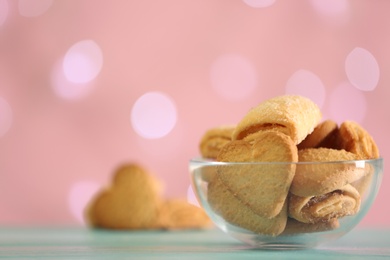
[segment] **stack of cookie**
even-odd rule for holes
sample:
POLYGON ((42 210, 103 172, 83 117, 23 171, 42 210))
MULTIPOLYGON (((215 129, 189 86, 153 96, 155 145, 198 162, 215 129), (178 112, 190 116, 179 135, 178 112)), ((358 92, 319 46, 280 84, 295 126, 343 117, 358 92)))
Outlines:
POLYGON ((162 183, 143 167, 138 164, 133 163, 129 163, 121 166, 115 171, 111 185, 97 193, 86 208, 85 213, 85 217, 86 221, 90 227, 99 228, 127 230, 154 229, 166 229, 170 230, 179 229, 191 229, 206 228, 211 226, 211 221, 206 214, 204 210, 187 202, 186 200, 177 198, 171 199, 165 199, 161 196, 162 192, 162 183))
POLYGON ((203 136, 200 142, 200 152, 203 157, 223 162, 233 163, 228 166, 220 165, 213 177, 208 180, 208 201, 212 209, 229 223, 259 234, 275 236, 282 234, 322 231, 337 228, 339 224, 338 219, 345 216, 356 214, 360 208, 361 195, 366 187, 370 177, 367 170, 354 167, 348 164, 304 163, 300 162, 332 162, 379 158, 378 149, 372 137, 356 122, 346 121, 339 126, 331 120, 322 121, 322 114, 317 105, 309 99, 298 95, 285 95, 266 100, 248 112, 236 126, 221 126, 208 130, 203 136), (264 162, 260 164, 242 164, 242 162, 264 162))

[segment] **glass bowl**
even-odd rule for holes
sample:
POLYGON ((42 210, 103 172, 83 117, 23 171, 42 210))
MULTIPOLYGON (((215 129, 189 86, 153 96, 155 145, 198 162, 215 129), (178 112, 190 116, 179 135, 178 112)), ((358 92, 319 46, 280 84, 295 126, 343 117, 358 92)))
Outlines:
POLYGON ((200 158, 191 159, 189 165, 192 187, 199 202, 216 226, 229 235, 243 242, 252 247, 267 249, 287 249, 312 248, 339 238, 351 230, 362 220, 369 210, 375 199, 381 183, 383 171, 383 159, 325 162, 301 162, 297 163, 275 162, 246 162, 242 163, 218 162, 200 158))

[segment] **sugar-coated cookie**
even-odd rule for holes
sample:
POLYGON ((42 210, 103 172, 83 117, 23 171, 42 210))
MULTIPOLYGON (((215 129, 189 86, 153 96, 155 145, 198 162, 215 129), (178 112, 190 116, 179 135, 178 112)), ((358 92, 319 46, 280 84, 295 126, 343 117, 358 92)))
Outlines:
POLYGON ((268 218, 272 218, 279 214, 286 200, 291 183, 295 173, 295 163, 298 160, 297 149, 290 137, 280 132, 274 131, 261 131, 256 134, 256 139, 251 143, 241 140, 232 141, 223 147, 218 155, 217 160, 221 162, 264 162, 260 164, 255 163, 246 165, 238 164, 226 166, 220 165, 217 171, 217 175, 226 186, 242 203, 246 205, 259 215, 268 218), (266 162, 291 162, 293 163, 269 164, 266 162))
POLYGON ((256 107, 250 110, 237 125, 233 133, 232 138, 234 140, 239 140, 243 139, 247 136, 261 130, 275 129, 289 136, 295 144, 299 144, 307 135, 311 133, 321 120, 322 115, 318 106, 308 98, 296 95, 285 95, 269 99, 261 103, 256 107))
POLYGON ((300 197, 290 193, 288 204, 288 212, 289 216, 303 223, 312 223, 327 222, 334 218, 340 218, 342 217, 356 214, 360 208, 361 198, 359 192, 354 187, 348 184, 338 189, 323 195, 304 197, 300 197))
POLYGON ((298 151, 299 163, 296 168, 295 175, 290 188, 290 192, 298 196, 304 197, 309 196, 321 195, 342 187, 361 178, 365 175, 366 171, 365 169, 356 167, 354 163, 334 163, 330 164, 325 162, 336 162, 356 160, 356 155, 344 150, 338 150, 327 148, 309 148, 298 151), (320 162, 317 164, 305 164, 305 162, 320 162))

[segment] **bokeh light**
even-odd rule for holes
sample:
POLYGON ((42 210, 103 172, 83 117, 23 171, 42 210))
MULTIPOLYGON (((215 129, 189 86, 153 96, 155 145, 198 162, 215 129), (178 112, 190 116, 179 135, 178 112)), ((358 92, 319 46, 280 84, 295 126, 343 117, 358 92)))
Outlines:
POLYGON ((74 83, 69 81, 65 76, 61 61, 54 65, 51 74, 51 86, 57 96, 63 99, 70 100, 78 100, 87 96, 92 90, 94 86, 93 82, 81 83, 74 83))
POLYGON ((295 94, 304 96, 309 98, 315 102, 320 108, 323 106, 326 95, 326 93, 324 85, 318 76, 312 72, 307 70, 302 69, 295 72, 288 80, 286 84, 286 94, 295 94))
POLYGON ((7 18, 9 9, 7 0, 0 0, 0 26, 2 26, 5 22, 7 18))
POLYGON ((68 196, 68 203, 70 211, 77 221, 83 224, 85 223, 84 214, 86 207, 95 194, 97 193, 100 187, 98 183, 91 181, 80 181, 73 184, 70 189, 68 196))
POLYGON ((380 75, 380 71, 378 63, 374 56, 367 50, 362 48, 357 47, 350 52, 345 61, 345 68, 346 74, 348 78, 352 85, 361 90, 366 91, 370 91, 374 90, 377 86, 379 79, 380 75))
POLYGON ((147 92, 147 93, 138 98, 134 104, 131 111, 131 121, 133 128, 137 134, 145 138, 150 139, 154 139, 163 137, 170 133, 174 127, 176 123, 177 119, 177 114, 176 107, 173 101, 170 97, 165 94, 161 92, 147 92))
POLYGON ((345 13, 345 12, 349 10, 349 1, 347 0, 310 0, 310 2, 315 10, 325 15, 340 15, 345 13))
POLYGON ((34 17, 39 16, 43 14, 49 9, 53 2, 53 0, 19 0, 18 2, 18 6, 19 14, 26 17, 34 17))
POLYGON ((98 75, 102 68, 103 64, 103 57, 102 52, 100 48, 96 42, 92 40, 84 40, 75 44, 69 49, 65 55, 63 62, 63 67, 65 76, 70 82, 77 83, 85 83, 93 80, 98 75))
POLYGON ((0 137, 3 137, 9 130, 12 124, 12 121, 13 115, 11 107, 7 101, 4 98, 0 97, 0 137))
POLYGON ((341 123, 346 120, 352 120, 361 123, 366 116, 367 106, 367 102, 363 92, 357 89, 348 82, 343 82, 336 87, 329 95, 330 113, 332 119, 337 122, 341 123))
POLYGON ((276 0, 244 0, 242 1, 248 5, 248 6, 256 8, 262 8, 270 6, 274 4, 276 0))
POLYGON ((228 100, 241 100, 250 96, 254 91, 258 83, 258 79, 256 71, 252 63, 242 56, 237 54, 226 54, 221 56, 215 60, 211 67, 210 74, 212 87, 219 95, 228 100))

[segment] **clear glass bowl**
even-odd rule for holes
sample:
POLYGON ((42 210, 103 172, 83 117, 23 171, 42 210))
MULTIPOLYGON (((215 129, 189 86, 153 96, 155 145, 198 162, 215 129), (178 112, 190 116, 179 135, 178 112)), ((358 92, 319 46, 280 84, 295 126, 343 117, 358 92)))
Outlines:
MULTIPOLYGON (((233 237, 253 247, 269 249, 284 249, 311 248, 338 238, 342 236, 354 228, 365 216, 374 202, 381 183, 383 171, 383 159, 329 162, 293 163, 275 162, 277 163, 261 162, 239 163, 229 163, 212 161, 201 158, 191 159, 189 165, 193 189, 201 205, 218 228, 233 237), (289 212, 304 212, 306 207, 290 209, 295 204, 290 201, 292 186, 284 187, 282 179, 293 171, 293 179, 297 176, 298 171, 302 175, 315 173, 319 174, 340 176, 348 171, 349 179, 354 181, 348 184, 353 186, 360 196, 359 209, 355 213, 344 216, 333 216, 325 220, 315 220, 316 224, 303 223, 292 218, 289 212), (280 212, 288 212, 279 215, 287 215, 278 220, 274 217, 265 215, 262 209, 269 209, 269 195, 278 202, 278 195, 286 193, 285 202, 280 212), (329 219, 337 221, 331 225, 329 219)), ((338 210, 343 206, 348 205, 348 197, 345 205, 340 202, 334 202, 331 207, 321 209, 326 211, 330 209, 338 210)), ((336 182, 345 182, 344 177, 336 178, 336 182)), ((316 201, 307 203, 307 207, 311 205, 316 201)), ((317 200, 321 200, 321 196, 317 196, 317 200)), ((304 189, 309 185, 303 184, 304 189)))

